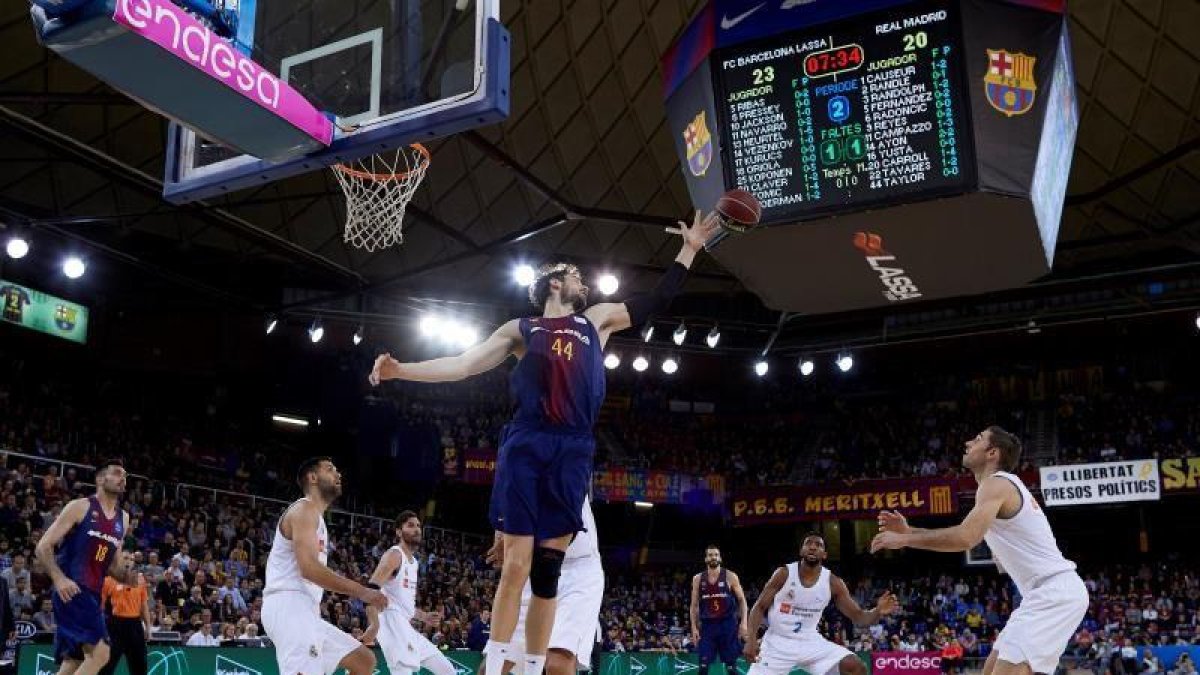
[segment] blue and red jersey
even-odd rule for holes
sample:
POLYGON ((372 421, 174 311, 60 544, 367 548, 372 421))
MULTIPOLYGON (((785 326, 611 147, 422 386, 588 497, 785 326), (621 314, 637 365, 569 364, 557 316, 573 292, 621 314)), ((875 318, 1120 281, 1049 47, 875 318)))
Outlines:
POLYGON ((517 405, 513 422, 515 426, 573 433, 591 433, 605 395, 605 375, 599 335, 594 325, 580 313, 557 318, 533 317, 519 319, 519 326, 527 351, 510 376, 510 390, 517 405))
POLYGON ((733 599, 728 583, 726 569, 721 569, 716 581, 709 581, 709 576, 707 571, 701 573, 699 587, 699 603, 700 617, 705 620, 715 620, 728 618, 733 615, 733 599))
POLYGON ((104 580, 124 536, 124 512, 119 507, 112 518, 107 518, 97 498, 93 496, 88 498, 88 510, 84 517, 66 536, 56 555, 57 563, 67 577, 83 588, 99 595, 102 590, 104 580))

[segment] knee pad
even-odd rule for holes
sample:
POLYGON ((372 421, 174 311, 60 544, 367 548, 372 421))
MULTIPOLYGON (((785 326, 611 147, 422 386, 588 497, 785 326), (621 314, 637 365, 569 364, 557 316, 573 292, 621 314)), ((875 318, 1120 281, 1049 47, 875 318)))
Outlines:
POLYGON ((531 590, 533 595, 544 599, 552 599, 556 597, 557 593, 558 582, 565 557, 565 552, 545 547, 537 547, 534 551, 529 577, 531 590))

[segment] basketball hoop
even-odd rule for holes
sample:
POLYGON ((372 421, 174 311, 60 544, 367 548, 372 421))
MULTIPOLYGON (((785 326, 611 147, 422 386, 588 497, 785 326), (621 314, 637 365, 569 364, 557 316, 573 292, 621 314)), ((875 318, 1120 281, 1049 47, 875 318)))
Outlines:
POLYGON ((344 242, 371 252, 402 242, 402 223, 406 208, 425 175, 430 162, 430 154, 424 146, 418 143, 402 147, 395 151, 369 157, 350 163, 333 164, 332 168, 345 196, 347 209, 344 236, 344 242))

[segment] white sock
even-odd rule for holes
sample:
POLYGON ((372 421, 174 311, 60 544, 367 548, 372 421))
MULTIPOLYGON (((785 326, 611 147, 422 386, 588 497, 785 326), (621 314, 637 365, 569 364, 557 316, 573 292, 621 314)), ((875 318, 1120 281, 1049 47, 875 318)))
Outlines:
POLYGON ((542 675, 546 659, 546 655, 526 655, 525 660, 524 671, 523 675, 542 675))
POLYGON ((498 642, 489 640, 486 647, 487 651, 484 675, 502 675, 504 663, 507 659, 510 647, 509 643, 498 642))

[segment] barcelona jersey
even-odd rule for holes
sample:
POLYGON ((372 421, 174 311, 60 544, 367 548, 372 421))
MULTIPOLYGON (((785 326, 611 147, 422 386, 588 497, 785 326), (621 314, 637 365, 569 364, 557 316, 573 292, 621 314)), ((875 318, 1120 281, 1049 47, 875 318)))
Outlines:
POLYGON ((701 573, 699 585, 699 601, 700 617, 705 620, 723 619, 732 615, 733 609, 732 597, 727 578, 726 569, 721 569, 717 579, 711 582, 707 571, 701 573))
POLYGON ((93 496, 88 499, 88 510, 84 517, 67 536, 57 553, 57 562, 65 575, 81 587, 99 595, 103 587, 103 582, 112 563, 112 559, 125 534, 122 509, 118 508, 112 518, 107 518, 97 498, 93 496))
POLYGON ((605 376, 599 335, 594 325, 580 313, 557 318, 533 317, 520 319, 519 326, 527 351, 510 375, 510 388, 517 409, 513 421, 514 426, 566 433, 591 433, 605 395, 605 376))

